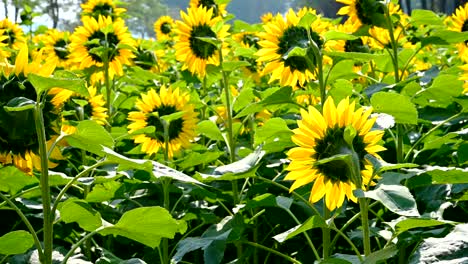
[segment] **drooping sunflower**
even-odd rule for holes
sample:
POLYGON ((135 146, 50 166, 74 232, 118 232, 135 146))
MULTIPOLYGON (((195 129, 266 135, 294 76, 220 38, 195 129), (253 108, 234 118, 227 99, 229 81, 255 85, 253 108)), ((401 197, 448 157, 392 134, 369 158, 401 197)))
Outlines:
POLYGON ((45 61, 54 63, 58 67, 66 68, 70 65, 69 57, 70 53, 68 49, 69 41, 69 32, 62 32, 55 29, 50 29, 46 34, 43 40, 44 44, 43 52, 45 57, 45 61))
MULTIPOLYGON (((25 109, 18 111, 11 111, 8 107, 18 106, 19 101, 23 104, 33 104, 37 96, 35 89, 28 80, 28 75, 32 73, 43 76, 50 76, 55 69, 55 65, 51 63, 41 64, 41 58, 37 55, 37 59, 29 63, 28 60, 28 47, 24 44, 20 49, 16 57, 14 65, 10 65, 8 62, 0 64, 0 99, 0 163, 8 165, 12 164, 27 173, 31 174, 34 168, 40 168, 40 161, 38 155, 38 143, 33 112, 33 109, 25 109)), ((43 110, 45 131, 49 146, 59 133, 59 109, 55 108, 50 101, 50 95, 48 95, 43 110)), ((59 151, 56 148, 53 154, 54 158, 60 157, 59 151)), ((51 168, 54 164, 50 163, 51 168)))
POLYGON ((355 109, 355 102, 350 103, 349 98, 343 99, 336 107, 332 98, 328 97, 324 105, 322 115, 314 106, 309 106, 308 111, 301 109, 302 120, 298 120, 298 128, 293 131, 292 141, 298 146, 291 149, 287 154, 291 162, 287 168, 289 172, 285 179, 295 181, 289 191, 294 190, 309 183, 314 182, 309 199, 313 204, 325 196, 325 204, 330 211, 342 206, 346 196, 351 201, 358 202, 352 191, 359 187, 365 189, 372 176, 372 168, 364 157, 367 153, 379 157, 376 153, 385 150, 379 143, 383 135, 383 131, 371 130, 377 118, 369 118, 372 109, 364 110, 363 108, 355 109), (357 153, 359 160, 363 186, 358 186, 351 180, 350 173, 351 169, 345 161, 337 160, 316 165, 316 161, 328 158, 338 154, 348 154, 353 152, 357 153), (353 127, 356 134, 350 147, 344 138, 344 134, 347 127, 353 127))
MULTIPOLYGON (((8 48, 14 50, 19 50, 22 45, 26 43, 26 39, 24 35, 23 31, 19 25, 12 22, 7 18, 0 21, 0 32, 2 32, 0 41, 8 48)), ((10 55, 10 51, 0 49, 0 57, 8 58, 10 55)))
POLYGON ((379 22, 375 20, 382 17, 384 13, 384 6, 380 1, 376 0, 337 0, 335 1, 345 5, 338 10, 337 15, 345 15, 349 17, 347 18, 354 23, 358 23, 359 26, 364 25, 374 25, 374 23, 379 22))
MULTIPOLYGON (((219 51, 214 44, 198 39, 202 37, 207 38, 215 38, 222 41, 228 34, 229 25, 224 25, 220 27, 218 32, 214 31, 213 26, 222 20, 221 17, 217 16, 213 17, 213 9, 206 10, 208 8, 201 6, 197 8, 189 8, 186 13, 182 11, 180 13, 183 21, 176 21, 177 27, 176 31, 177 35, 176 43, 174 47, 176 51, 176 59, 184 63, 182 69, 188 69, 192 74, 196 74, 201 77, 204 77, 206 73, 206 65, 208 64, 219 65, 219 51)), ((226 46, 223 42, 223 50, 226 46)))
MULTIPOLYGON (((450 25, 449 25, 448 29, 453 31, 462 32, 468 31, 468 3, 463 6, 461 6, 454 11, 456 12, 449 17, 449 21, 450 25)), ((466 64, 468 61, 468 43, 466 40, 465 42, 456 44, 459 52, 459 56, 466 64)))
POLYGON ((123 76, 123 65, 129 65, 134 55, 131 49, 135 46, 135 42, 125 25, 123 20, 112 21, 111 17, 106 17, 100 16, 97 20, 92 17, 82 17, 83 25, 77 28, 70 38, 70 57, 71 61, 77 64, 80 69, 85 69, 93 66, 102 67, 104 66, 102 54, 98 52, 101 47, 106 47, 109 61, 109 74, 111 78, 115 75, 123 76))
POLYGON ((226 8, 227 4, 218 4, 216 0, 190 0, 189 7, 191 8, 195 8, 204 7, 208 10, 213 9, 212 17, 213 16, 225 16, 227 13, 226 8))
POLYGON ((105 101, 102 94, 97 94, 97 90, 95 86, 91 86, 86 89, 88 89, 89 97, 85 97, 78 95, 72 91, 59 88, 52 88, 49 93, 49 94, 53 96, 51 100, 52 104, 58 108, 61 108, 64 113, 63 115, 61 131, 67 134, 72 134, 77 130, 73 123, 77 121, 86 120, 93 120, 100 125, 104 125, 108 116, 107 113, 107 109, 105 106, 105 101))
POLYGON ((165 149, 164 133, 164 129, 162 121, 160 117, 178 112, 184 113, 181 118, 174 120, 169 124, 168 131, 168 157, 173 158, 181 149, 188 148, 191 140, 196 136, 195 130, 197 122, 197 115, 192 104, 189 103, 190 97, 188 93, 182 93, 177 87, 175 90, 162 86, 158 94, 153 88, 147 93, 142 95, 135 104, 138 111, 129 112, 128 118, 131 122, 128 126, 130 134, 138 130, 148 127, 153 126, 156 130, 152 133, 139 134, 134 137, 134 142, 141 145, 141 151, 150 155, 165 149))
MULTIPOLYGON (((285 59, 283 58, 293 47, 307 48, 312 44, 308 41, 307 29, 298 25, 300 20, 307 12, 312 12, 315 16, 315 10, 309 9, 300 10, 297 14, 290 8, 284 19, 279 13, 272 21, 264 26, 265 32, 260 32, 259 35, 262 40, 258 42, 261 48, 254 54, 258 57, 257 61, 266 63, 263 74, 271 74, 269 83, 279 79, 280 85, 293 87, 300 86, 304 86, 306 82, 315 79, 314 69, 313 71, 310 66, 315 66, 316 62, 311 49, 308 50, 307 56, 314 59, 311 60, 314 65, 310 65, 304 57, 293 56, 285 59)), ((311 26, 311 36, 315 43, 321 48, 323 44, 320 34, 327 30, 328 25, 322 21, 318 15, 311 26)))
POLYGON ((172 38, 173 32, 173 31, 175 24, 174 20, 169 16, 161 16, 154 24, 154 32, 155 30, 157 40, 168 40, 172 38))
POLYGON ((93 17, 97 20, 99 16, 110 17, 114 20, 122 17, 122 15, 126 12, 126 8, 117 7, 113 0, 89 0, 85 3, 81 4, 82 12, 82 16, 89 16, 93 17))

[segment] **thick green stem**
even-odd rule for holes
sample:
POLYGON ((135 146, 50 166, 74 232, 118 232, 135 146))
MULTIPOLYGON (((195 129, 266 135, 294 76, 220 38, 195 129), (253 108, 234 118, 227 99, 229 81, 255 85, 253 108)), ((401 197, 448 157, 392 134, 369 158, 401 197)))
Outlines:
POLYGON ((38 139, 40 161, 41 169, 41 173, 40 182, 42 198, 43 210, 43 229, 44 257, 41 262, 44 264, 52 264, 53 238, 53 220, 51 212, 51 198, 49 182, 48 161, 48 156, 46 144, 46 136, 44 124, 44 120, 42 111, 42 107, 40 101, 40 95, 38 95, 37 104, 36 102, 34 114, 35 118, 35 126, 38 139))
POLYGON ((364 255, 367 256, 371 253, 370 240, 370 235, 368 219, 368 202, 367 198, 359 198, 359 202, 361 215, 362 229, 363 240, 364 248, 364 255))
MULTIPOLYGON (((322 227, 323 246, 323 259, 327 259, 330 255, 330 231, 329 227, 324 227, 323 229, 322 227)), ((324 204, 323 209, 324 215, 324 219, 327 220, 330 218, 330 212, 328 208, 324 204)))
POLYGON ((271 253, 284 258, 285 259, 293 263, 297 264, 301 264, 301 262, 295 259, 294 259, 287 255, 275 250, 268 247, 264 246, 263 245, 248 241, 242 241, 242 243, 265 250, 271 253))
POLYGON ((32 236, 36 247, 38 252, 39 258, 41 261, 45 258, 42 246, 40 242, 36 232, 31 224, 27 218, 19 208, 14 204, 12 200, 5 196, 0 192, 0 198, 2 199, 12 207, 18 214, 28 229, 32 236))

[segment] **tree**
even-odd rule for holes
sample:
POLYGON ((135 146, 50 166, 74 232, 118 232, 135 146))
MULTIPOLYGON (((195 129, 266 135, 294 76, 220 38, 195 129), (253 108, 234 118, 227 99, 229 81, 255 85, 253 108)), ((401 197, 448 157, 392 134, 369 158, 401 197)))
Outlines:
POLYGON ((167 6, 159 0, 124 0, 123 2, 127 4, 125 7, 127 8, 127 17, 126 22, 130 30, 134 34, 138 34, 142 38, 154 37, 155 33, 153 27, 154 23, 160 16, 167 15, 169 10, 167 6))

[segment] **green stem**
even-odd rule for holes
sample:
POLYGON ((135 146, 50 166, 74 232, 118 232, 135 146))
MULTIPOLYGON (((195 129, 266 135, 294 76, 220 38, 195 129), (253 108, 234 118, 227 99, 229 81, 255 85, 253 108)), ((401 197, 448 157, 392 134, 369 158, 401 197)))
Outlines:
MULTIPOLYGON (((330 231, 329 226, 322 228, 323 246, 323 259, 327 259, 330 255, 330 231)), ((324 219, 327 220, 330 218, 330 211, 325 204, 325 201, 324 204, 323 209, 324 219)))
MULTIPOLYGON (((313 67, 315 67, 317 71, 321 100, 322 108, 324 104, 326 99, 326 85, 324 81, 323 72, 323 56, 321 51, 317 44, 312 38, 308 29, 307 31, 308 37, 316 60, 317 66, 316 68, 315 65, 309 65, 309 70, 313 67)), ((308 64, 312 64, 314 63, 309 61, 311 60, 306 56, 306 61, 308 61, 307 65, 308 64)))
POLYGON ((397 161, 398 163, 402 163, 404 160, 404 150, 403 137, 404 133, 403 128, 403 124, 397 124, 397 144, 396 148, 397 156, 397 161))
POLYGON ((106 91, 106 105, 108 113, 107 122, 107 126, 108 131, 110 131, 112 122, 111 122, 113 111, 112 112, 111 95, 110 79, 109 72, 109 61, 108 50, 105 55, 103 60, 104 72, 104 76, 106 91))
POLYGON ((340 230, 336 228, 331 228, 338 233, 336 234, 339 235, 343 237, 346 240, 353 250, 358 258, 359 258, 360 262, 363 262, 364 260, 361 255, 358 249, 352 241, 340 230))
POLYGON ((12 200, 11 200, 0 192, 0 197, 14 209, 20 217, 30 232, 32 236, 39 255, 39 260, 44 260, 45 258, 42 246, 36 232, 31 224, 27 218, 19 208, 14 204, 12 200))
POLYGON ((49 182, 48 161, 47 155, 46 136, 44 124, 44 120, 42 111, 42 107, 40 101, 40 95, 38 95, 37 102, 35 106, 34 117, 35 115, 35 126, 38 139, 40 161, 41 165, 41 172, 40 183, 42 196, 43 212, 43 232, 44 254, 44 258, 42 261, 43 264, 52 264, 53 238, 53 220, 51 212, 51 198, 49 182))
POLYGON ((105 227, 99 227, 99 228, 91 232, 86 235, 76 243, 75 243, 72 247, 67 253, 64 258, 62 262, 62 264, 66 264, 68 260, 73 254, 80 245, 103 229, 105 227))
MULTIPOLYGON (((12 200, 13 198, 13 200, 18 197, 23 196, 23 195, 33 191, 35 191, 39 189, 40 191, 40 186, 36 186, 34 187, 33 187, 29 189, 23 191, 19 193, 12 195, 11 195, 9 199, 12 200)), ((1 208, 6 204, 8 204, 9 203, 5 201, 1 203, 0 204, 0 208, 1 208)))
MULTIPOLYGON (((301 233, 305 236, 308 243, 313 252, 315 257, 318 261, 320 260, 320 256, 318 253, 318 252, 310 238, 310 237, 306 231, 304 231, 301 233)), ((288 214, 291 216, 296 223, 296 224, 301 225, 301 223, 297 218, 291 211, 292 210, 287 209, 288 214)))
POLYGON ((263 245, 248 241, 242 241, 242 243, 255 247, 262 249, 278 256, 282 257, 287 260, 293 263, 297 264, 301 264, 301 262, 295 259, 294 259, 287 255, 275 250, 268 247, 264 246, 263 245))
POLYGON ((370 240, 370 235, 368 219, 368 202, 367 198, 359 198, 359 202, 361 215, 362 229, 363 240, 364 248, 364 254, 366 257, 371 253, 370 240))

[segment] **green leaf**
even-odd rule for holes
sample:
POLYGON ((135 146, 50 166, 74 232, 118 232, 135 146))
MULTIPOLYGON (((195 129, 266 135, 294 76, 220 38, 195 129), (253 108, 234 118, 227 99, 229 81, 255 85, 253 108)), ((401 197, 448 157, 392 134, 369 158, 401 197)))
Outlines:
POLYGON ((412 10, 411 17, 411 24, 415 26, 427 25, 436 26, 444 26, 443 22, 440 16, 439 16, 435 13, 429 10, 415 9, 416 10, 412 10))
POLYGON ((70 135, 64 136, 70 146, 82 149, 101 156, 104 155, 103 146, 113 148, 114 144, 114 141, 112 137, 102 126, 98 124, 94 121, 88 120, 78 122, 77 128, 75 133, 70 135))
POLYGON ((389 92, 376 92, 371 98, 371 102, 372 106, 376 112, 385 113, 391 115, 395 118, 395 123, 406 124, 417 124, 418 117, 418 113, 415 106, 411 101, 409 97, 400 94, 389 92))
POLYGON ((70 177, 63 173, 52 171, 49 170, 49 185, 52 186, 63 186, 65 185, 72 180, 73 180, 73 177, 70 177))
POLYGON ((335 57, 360 61, 368 61, 378 59, 382 59, 387 58, 387 56, 382 54, 363 53, 359 52, 326 52, 325 55, 327 55, 331 57, 335 57))
POLYGON ((276 198, 276 202, 278 206, 279 207, 285 210, 290 210, 290 208, 293 202, 293 199, 288 197, 279 196, 277 197, 276 198))
POLYGON ((245 61, 229 61, 227 62, 223 62, 222 67, 224 71, 229 72, 233 71, 239 68, 248 66, 252 65, 249 62, 245 61))
POLYGON ((28 79, 34 87, 37 93, 40 94, 52 88, 58 87, 61 88, 73 91, 85 97, 89 97, 89 93, 85 85, 85 81, 81 79, 73 78, 66 78, 46 77, 38 75, 32 73, 28 75, 28 79))
POLYGON ((183 159, 179 162, 177 163, 178 167, 182 170, 196 166, 202 164, 209 164, 214 161, 218 159, 220 156, 224 155, 224 152, 220 151, 205 151, 203 152, 191 152, 185 155, 183 159))
POLYGON ((285 120, 281 118, 271 118, 265 122, 263 126, 256 127, 254 138, 254 145, 257 146, 264 143, 263 148, 265 151, 269 150, 272 152, 278 152, 283 150, 286 148, 294 145, 291 140, 292 132, 287 125, 285 120))
POLYGON ((172 239, 176 233, 185 233, 187 226, 185 221, 174 219, 168 211, 161 207, 156 206, 152 207, 141 207, 125 212, 119 221, 114 225, 109 225, 98 232, 103 235, 112 235, 116 236, 119 235, 139 242, 154 249, 159 246, 161 238, 168 238, 172 239))
POLYGON ((116 193, 120 188, 122 185, 122 183, 115 181, 111 181, 101 184, 95 185, 92 190, 86 197, 86 201, 92 203, 96 203, 108 201, 115 197, 116 193))
POLYGON ((307 29, 311 27, 312 24, 317 18, 318 17, 310 12, 307 12, 302 18, 301 16, 300 22, 299 20, 298 26, 303 27, 307 29))
MULTIPOLYGON (((336 101, 338 102, 347 97, 349 97, 353 94, 354 86, 352 82, 348 80, 344 79, 338 79, 333 83, 332 87, 329 91, 330 96, 336 101)), ((349 76, 349 71, 348 74, 349 76)))
POLYGON ((222 42, 218 39, 213 37, 194 37, 197 39, 210 44, 215 45, 213 46, 218 47, 220 46, 222 42))
POLYGON ((153 166, 150 160, 133 159, 129 158, 126 157, 118 153, 117 153, 111 149, 106 147, 102 147, 102 152, 106 154, 106 159, 109 161, 116 162, 114 163, 119 164, 119 170, 137 169, 144 170, 151 173, 153 168, 153 166))
POLYGON ((259 102, 255 103, 249 105, 245 108, 238 114, 234 117, 238 118, 254 113, 259 112, 264 109, 268 106, 286 104, 290 103, 294 103, 291 96, 292 94, 292 88, 289 86, 286 87, 282 87, 271 94, 259 102))
POLYGON ((447 222, 440 221, 432 219, 412 218, 408 219, 406 219, 399 222, 395 225, 395 230, 397 235, 398 235, 406 231, 416 228, 437 226, 447 224, 447 222))
POLYGON ((408 163, 400 163, 394 164, 386 162, 383 160, 377 158, 372 155, 366 153, 365 158, 366 159, 372 163, 375 173, 376 174, 380 174, 378 173, 390 170, 395 170, 403 168, 412 168, 420 166, 418 164, 408 163))
POLYGON ((193 178, 183 173, 158 162, 152 161, 153 168, 151 173, 155 178, 166 177, 172 178, 172 179, 184 182, 197 184, 201 185, 205 185, 204 184, 193 178))
POLYGON ((211 171, 210 174, 198 173, 196 178, 206 182, 218 180, 231 180, 245 178, 253 176, 253 174, 258 166, 257 166, 265 153, 261 148, 257 148, 256 151, 250 154, 244 158, 240 160, 230 164, 218 167, 211 171))
POLYGON ((416 169, 410 170, 418 175, 408 179, 407 185, 411 188, 426 186, 437 184, 461 184, 468 183, 468 168, 445 167, 435 166, 426 166, 425 169, 416 169))
POLYGON ((384 260, 388 259, 394 256, 398 253, 398 249, 396 245, 392 244, 392 245, 384 247, 383 249, 376 251, 373 252, 364 259, 366 260, 362 263, 364 264, 372 264, 379 263, 384 260))
MULTIPOLYGON (((376 189, 369 191, 363 193, 365 197, 381 202, 384 206, 394 213, 405 216, 420 216, 420 215, 417 209, 416 202, 414 198, 410 192, 407 187, 400 185, 388 185, 380 184, 376 189)), ((357 196, 362 197, 359 191, 355 191, 355 195, 357 192, 357 196)))
POLYGON ((283 60, 285 60, 292 57, 306 57, 307 55, 307 49, 302 47, 294 46, 294 47, 286 52, 283 56, 283 60))
POLYGON ((36 102, 30 99, 23 97, 16 97, 8 101, 7 105, 3 106, 4 110, 7 112, 18 112, 31 110, 35 108, 35 106, 36 102))
POLYGON ((468 32, 459 32, 448 30, 438 30, 440 31, 435 31, 431 36, 424 38, 421 39, 421 45, 424 46, 431 44, 440 45, 447 45, 464 42, 464 41, 468 39, 468 32))
POLYGON ((222 134, 217 125, 213 122, 209 120, 204 120, 199 123, 198 122, 197 129, 196 128, 197 133, 205 136, 211 139, 217 140, 218 141, 222 141, 224 140, 222 134))
POLYGON ((326 223, 320 216, 314 215, 308 219, 302 224, 292 228, 288 230, 273 237, 275 240, 281 243, 296 236, 297 235, 314 228, 327 228, 328 226, 326 223))
POLYGON ((4 192, 8 192, 12 195, 17 193, 21 190, 27 186, 32 185, 37 185, 39 182, 37 178, 28 175, 23 172, 17 168, 13 166, 7 166, 0 169, 0 191, 4 192))
POLYGON ((331 40, 354 40, 358 38, 357 36, 343 32, 335 31, 331 30, 325 32, 324 35, 325 42, 331 40))
POLYGON ((453 103, 455 97, 459 96, 463 90, 463 81, 459 80, 459 76, 452 74, 441 74, 435 78, 431 86, 417 94, 413 100, 413 102, 421 106, 428 106, 440 108, 445 108, 453 103), (451 89, 447 89, 448 86, 451 89))
POLYGON ((93 231, 102 226, 102 221, 100 213, 92 208, 87 202, 83 200, 73 199, 69 199, 64 202, 60 203, 59 208, 61 220, 67 223, 77 222, 80 227, 87 231, 93 231))
POLYGON ((457 156, 459 164, 462 164, 468 161, 468 143, 464 143, 459 146, 457 150, 457 156))
POLYGON ((183 115, 186 113, 183 111, 180 111, 167 115, 162 116, 159 118, 167 122, 168 124, 183 117, 183 115))
POLYGON ((0 237, 0 254, 8 256, 9 255, 13 255, 25 253, 27 251, 34 245, 34 239, 30 233, 23 230, 16 230, 18 231, 13 231, 6 234, 0 237))

